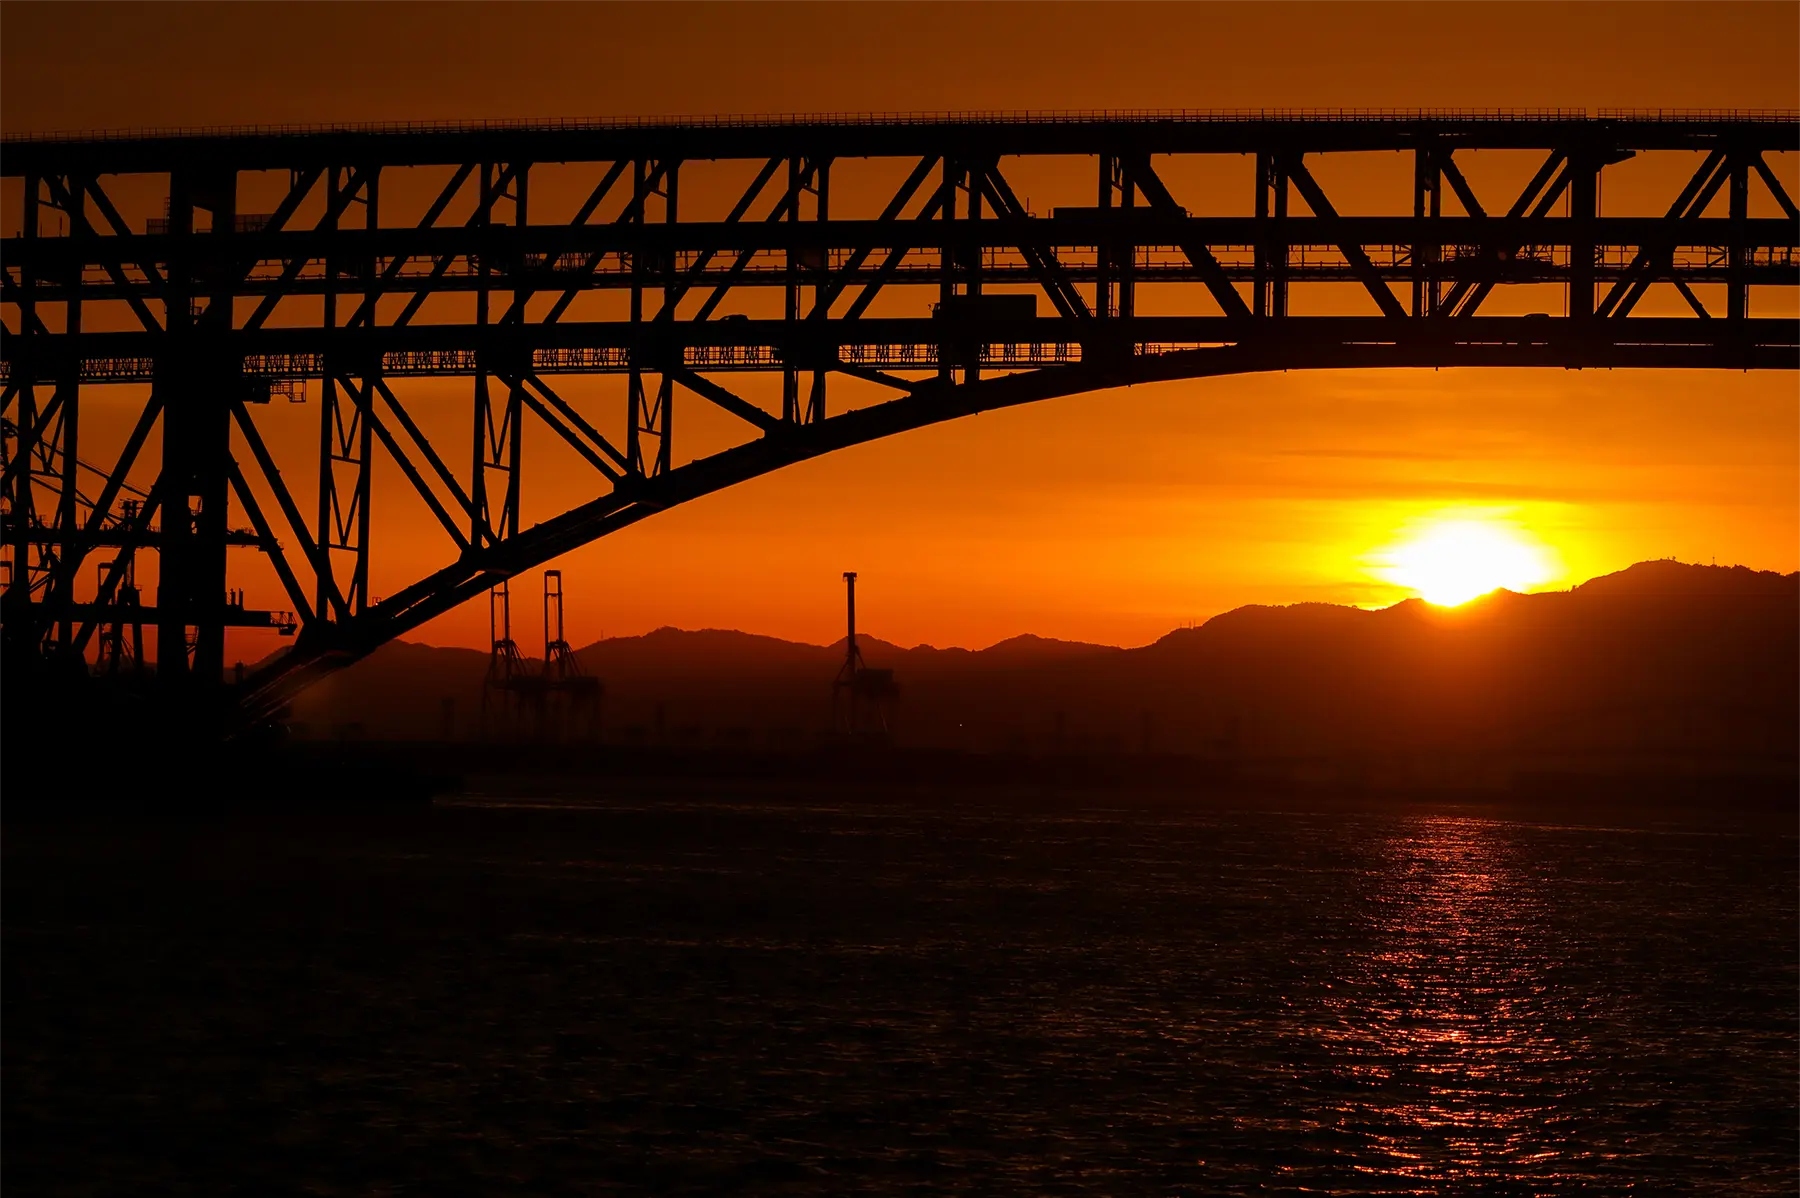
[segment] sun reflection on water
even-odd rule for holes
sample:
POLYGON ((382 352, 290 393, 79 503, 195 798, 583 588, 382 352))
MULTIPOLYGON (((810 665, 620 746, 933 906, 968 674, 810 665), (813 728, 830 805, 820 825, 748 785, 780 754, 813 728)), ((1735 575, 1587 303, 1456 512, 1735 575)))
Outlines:
POLYGON ((1368 948, 1348 954, 1325 1005, 1337 1024, 1320 1029, 1335 1058, 1337 1127, 1363 1141, 1358 1159, 1385 1160, 1387 1168, 1364 1167, 1429 1193, 1444 1185, 1555 1183, 1577 1158, 1563 1127, 1573 1092, 1588 1076, 1577 1059, 1587 1050, 1572 1005, 1552 982, 1554 944, 1544 925, 1541 896, 1531 883, 1529 862, 1489 822, 1454 818, 1424 818, 1408 822, 1388 841, 1376 881, 1368 948))

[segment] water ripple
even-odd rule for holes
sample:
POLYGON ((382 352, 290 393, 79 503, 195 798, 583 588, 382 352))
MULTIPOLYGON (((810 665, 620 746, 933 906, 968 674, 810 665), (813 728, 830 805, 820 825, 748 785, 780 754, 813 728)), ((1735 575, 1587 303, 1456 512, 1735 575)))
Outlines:
POLYGON ((1440 811, 1107 810, 748 799, 599 803, 496 795, 393 829, 221 829, 184 840, 22 851, 9 836, 5 877, 7 1178, 26 1192, 544 1192, 1412 1194, 1792 1194, 1796 1155, 1795 841, 1682 827, 1580 827, 1440 811))

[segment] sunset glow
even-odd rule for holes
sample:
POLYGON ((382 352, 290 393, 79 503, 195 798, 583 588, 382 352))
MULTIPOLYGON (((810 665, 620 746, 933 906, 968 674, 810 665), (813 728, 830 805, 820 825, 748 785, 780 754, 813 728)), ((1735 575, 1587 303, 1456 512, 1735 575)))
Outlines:
POLYGON ((1502 518, 1490 517, 1436 518, 1410 529, 1401 539, 1377 556, 1379 577, 1411 591, 1428 602, 1442 606, 1455 606, 1499 588, 1522 592, 1550 580, 1555 575, 1545 550, 1527 533, 1502 518))

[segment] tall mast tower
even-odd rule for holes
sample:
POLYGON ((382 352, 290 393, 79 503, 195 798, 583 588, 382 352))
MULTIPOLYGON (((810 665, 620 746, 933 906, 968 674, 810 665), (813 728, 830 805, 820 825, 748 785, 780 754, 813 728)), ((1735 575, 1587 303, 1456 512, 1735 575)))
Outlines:
POLYGON ((833 732, 841 738, 856 739, 872 736, 885 741, 890 731, 890 714, 898 689, 891 669, 871 669, 866 666, 857 641, 855 597, 856 572, 845 572, 847 604, 847 635, 844 661, 833 684, 833 732), (865 728, 864 714, 872 717, 865 728))

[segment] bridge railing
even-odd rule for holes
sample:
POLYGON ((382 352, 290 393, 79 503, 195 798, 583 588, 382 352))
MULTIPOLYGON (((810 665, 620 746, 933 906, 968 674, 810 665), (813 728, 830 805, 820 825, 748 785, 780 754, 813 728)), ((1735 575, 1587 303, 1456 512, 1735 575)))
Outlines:
POLYGON ((641 115, 598 118, 530 118, 465 121, 448 120, 141 127, 5 134, 0 144, 208 137, 274 137, 342 134, 449 134, 501 131, 536 132, 688 128, 718 129, 811 126, 929 126, 1002 124, 1185 123, 1416 123, 1421 122, 1558 123, 1593 119, 1666 122, 1706 121, 1789 122, 1800 120, 1800 111, 1779 109, 1497 107, 1493 108, 1275 108, 1223 109, 1112 109, 1044 110, 1017 109, 863 112, 796 112, 735 115, 641 115))

